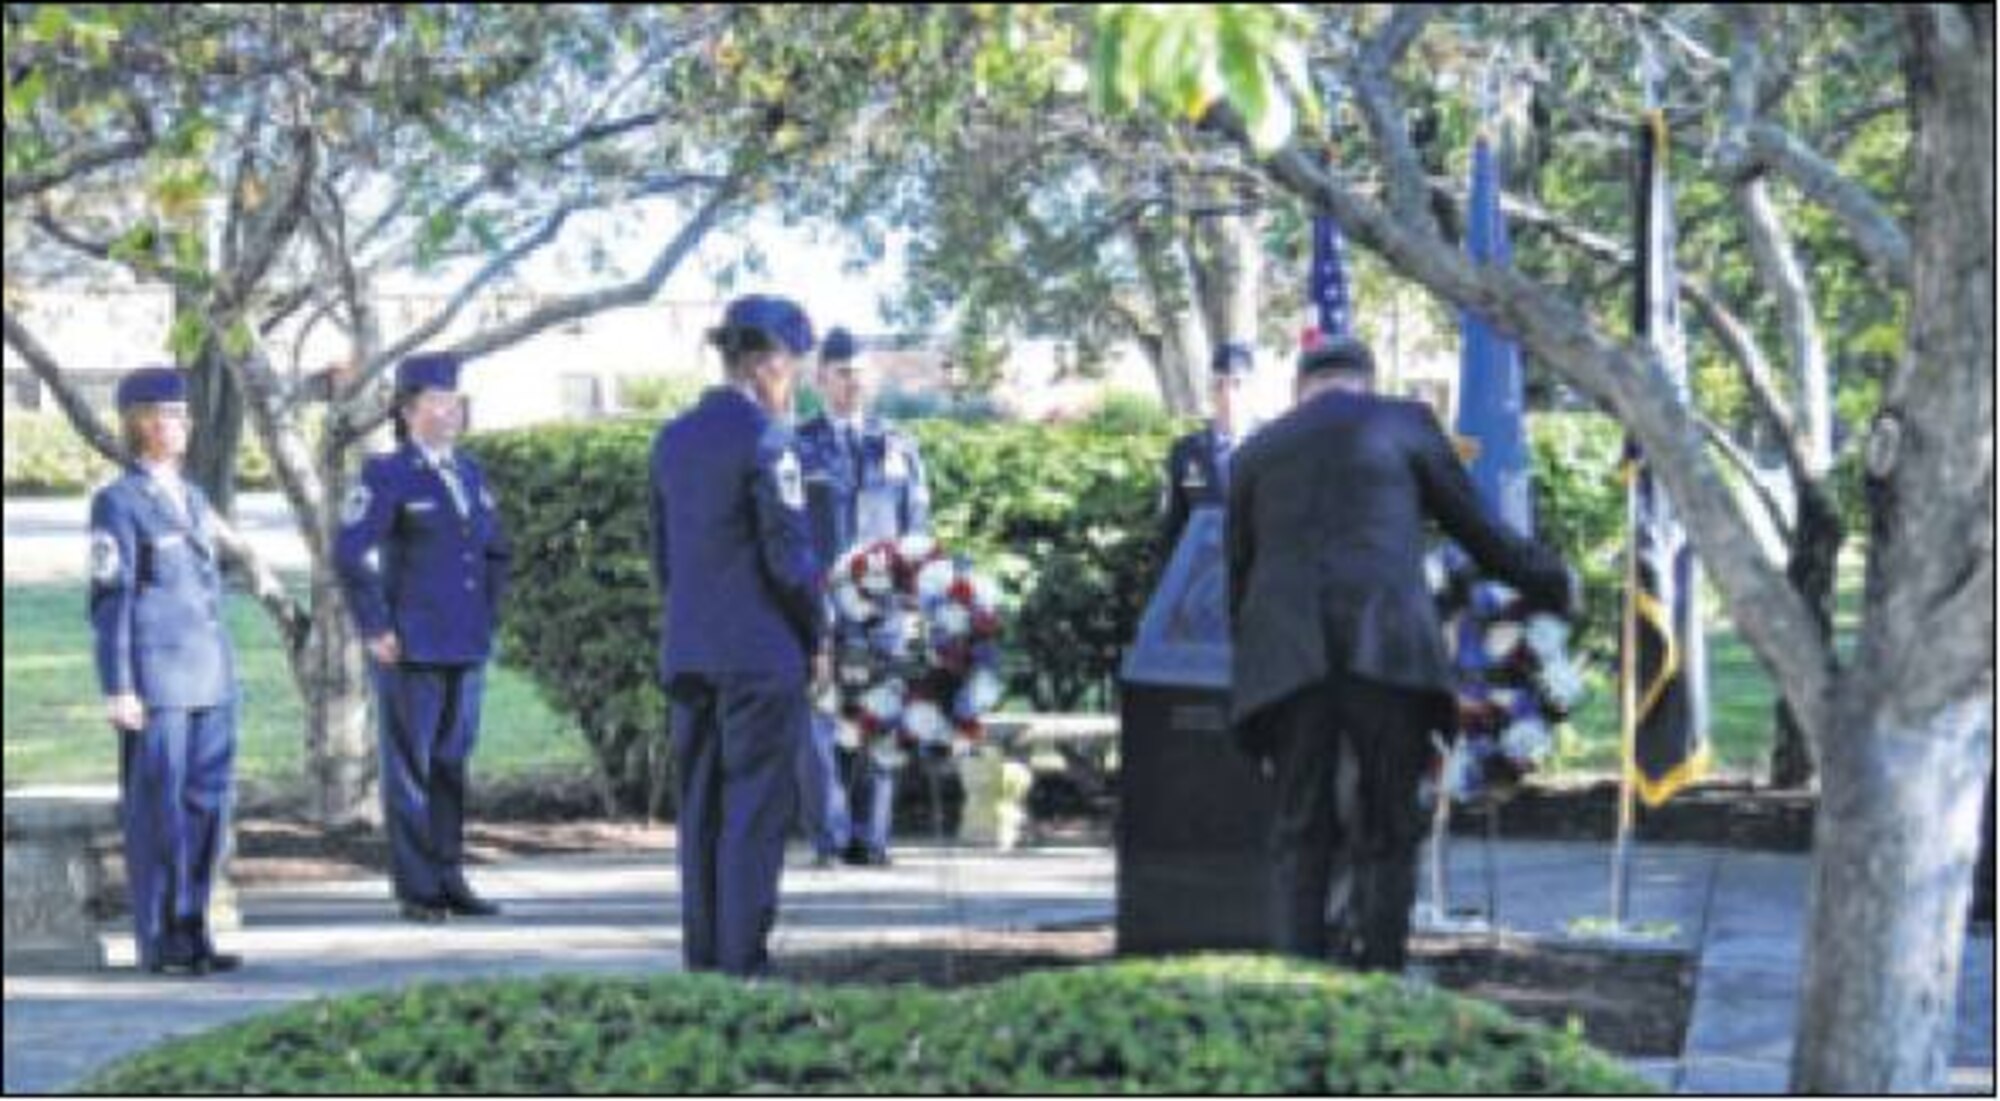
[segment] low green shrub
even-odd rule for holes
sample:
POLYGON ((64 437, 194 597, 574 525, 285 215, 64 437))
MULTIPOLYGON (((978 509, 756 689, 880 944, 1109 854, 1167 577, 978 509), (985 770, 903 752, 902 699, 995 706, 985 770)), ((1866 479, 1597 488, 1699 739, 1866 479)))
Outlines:
POLYGON ((1210 956, 1112 964, 1026 976, 946 993, 913 987, 821 987, 739 982, 710 975, 676 975, 646 981, 565 977, 424 986, 305 1004, 165 1044, 106 1068, 83 1084, 84 1091, 106 1093, 817 1093, 1524 1093, 1647 1092, 1650 1086, 1574 1035, 1519 1021, 1493 1006, 1451 994, 1269 957, 1210 956))

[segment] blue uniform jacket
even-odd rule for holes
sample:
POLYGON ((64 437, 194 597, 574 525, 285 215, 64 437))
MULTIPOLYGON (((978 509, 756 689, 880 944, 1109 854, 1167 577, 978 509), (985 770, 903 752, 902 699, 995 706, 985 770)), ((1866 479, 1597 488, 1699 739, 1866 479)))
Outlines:
POLYGON ((667 686, 680 674, 772 674, 802 682, 824 627, 822 571, 808 531, 802 468, 791 431, 740 390, 727 386, 708 389, 696 407, 662 427, 652 449, 650 498, 655 576, 664 594, 660 675, 667 686))
POLYGON ((490 657, 511 550, 481 470, 469 456, 455 451, 454 464, 466 497, 466 511, 462 516, 443 477, 414 443, 407 443, 394 452, 369 458, 343 508, 334 559, 347 603, 365 639, 394 630, 405 662, 421 664, 478 664, 490 657))
POLYGON ((91 505, 90 613, 99 683, 105 695, 136 694, 148 708, 197 709, 220 705, 236 693, 233 649, 221 621, 222 584, 207 499, 195 484, 186 482, 188 517, 184 519, 159 482, 136 467, 94 494, 91 505))
POLYGON ((1193 509, 1202 506, 1226 507, 1229 475, 1217 460, 1218 442, 1211 424, 1178 438, 1171 447, 1167 461, 1166 480, 1163 488, 1162 523, 1163 556, 1171 555, 1193 509))
POLYGON ((829 564, 854 545, 929 530, 929 498, 924 465, 915 438, 873 417, 864 418, 858 454, 843 455, 834 421, 823 413, 802 424, 798 436, 812 518, 814 541, 822 561, 829 564))

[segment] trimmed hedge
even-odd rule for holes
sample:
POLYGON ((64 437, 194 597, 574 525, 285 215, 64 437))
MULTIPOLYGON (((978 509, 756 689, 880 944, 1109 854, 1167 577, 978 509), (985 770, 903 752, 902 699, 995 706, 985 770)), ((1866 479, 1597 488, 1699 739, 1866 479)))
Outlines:
MULTIPOLYGON (((1186 423, 1123 408, 1075 425, 911 421, 930 471, 934 530, 945 546, 971 555, 1003 588, 1009 613, 1003 648, 1010 706, 1059 711, 1110 707, 1118 665, 1162 566, 1156 516, 1167 447, 1186 423)), ((672 810, 664 703, 655 682, 659 604, 647 559, 647 461, 657 419, 643 418, 482 434, 466 441, 488 470, 517 551, 503 631, 509 662, 528 672, 548 699, 581 725, 621 806, 660 815, 672 810)), ((1614 649, 1624 495, 1616 474, 1621 436, 1610 420, 1589 415, 1561 415, 1531 421, 1543 534, 1585 572, 1590 617, 1580 644, 1600 654, 1614 649)))
POLYGON ((647 463, 656 424, 649 420, 620 420, 482 434, 464 440, 488 474, 513 547, 509 589, 501 621, 501 645, 508 664, 526 672, 550 704, 576 720, 589 742, 611 792, 622 808, 666 817, 672 811, 671 752, 665 735, 666 704, 657 682, 660 597, 651 577, 647 463))
POLYGON ((1210 956, 1113 964, 1025 975, 987 986, 942 992, 913 987, 821 987, 739 982, 711 975, 676 975, 645 981, 564 977, 424 986, 305 1004, 162 1045, 98 1072, 81 1087, 98 1093, 643 1093, 794 1092, 899 1094, 1061 1092, 1236 1093, 1649 1093, 1649 1085, 1574 1035, 1519 1021, 1491 1005, 1379 976, 1363 976, 1269 957, 1210 956))
MULTIPOLYGON (((502 623, 509 663, 526 670, 547 698, 581 725, 621 806, 660 815, 671 812, 670 758, 664 733, 665 707, 656 679, 660 599, 648 564, 647 462, 657 422, 648 418, 484 434, 466 440, 489 474, 515 547, 514 574, 502 623)), ((1107 434, 1082 426, 971 425, 929 420, 913 424, 929 468, 936 533, 945 545, 973 556, 1003 588, 1012 611, 1005 639, 1009 690, 1016 701, 1048 711, 1109 704, 1108 690, 1158 568, 1154 514, 1169 430, 1107 434)))

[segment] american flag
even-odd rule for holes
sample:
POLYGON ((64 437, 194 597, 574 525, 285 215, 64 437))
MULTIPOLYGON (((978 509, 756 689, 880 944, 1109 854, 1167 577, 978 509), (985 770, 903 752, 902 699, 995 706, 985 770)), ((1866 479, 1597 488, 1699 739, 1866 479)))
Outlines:
POLYGON ((1316 327, 1309 335, 1307 343, 1311 345, 1324 338, 1351 333, 1351 301, 1345 269, 1344 246, 1338 225, 1331 215, 1323 213, 1314 217, 1312 225, 1312 263, 1310 275, 1310 295, 1316 314, 1316 327))

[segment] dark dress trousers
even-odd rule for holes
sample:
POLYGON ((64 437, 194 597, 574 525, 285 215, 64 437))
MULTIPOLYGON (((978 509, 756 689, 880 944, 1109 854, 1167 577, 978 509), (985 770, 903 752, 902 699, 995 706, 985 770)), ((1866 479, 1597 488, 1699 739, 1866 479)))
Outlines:
POLYGON ((1451 665, 1422 566, 1427 523, 1434 520, 1490 574, 1512 584, 1536 605, 1561 609, 1568 595, 1567 573, 1558 557, 1483 515, 1470 479, 1427 404, 1334 390, 1308 401, 1254 435, 1235 456, 1227 528, 1233 644, 1231 722, 1240 746, 1273 762, 1278 792, 1273 844, 1278 948, 1311 957, 1325 955, 1327 884, 1352 874, 1353 889, 1335 924, 1358 930, 1356 957, 1364 966, 1400 969, 1414 892, 1413 858, 1421 827, 1415 795, 1433 731, 1449 731, 1453 720, 1451 665), (1356 798, 1335 798, 1343 782, 1356 798))

